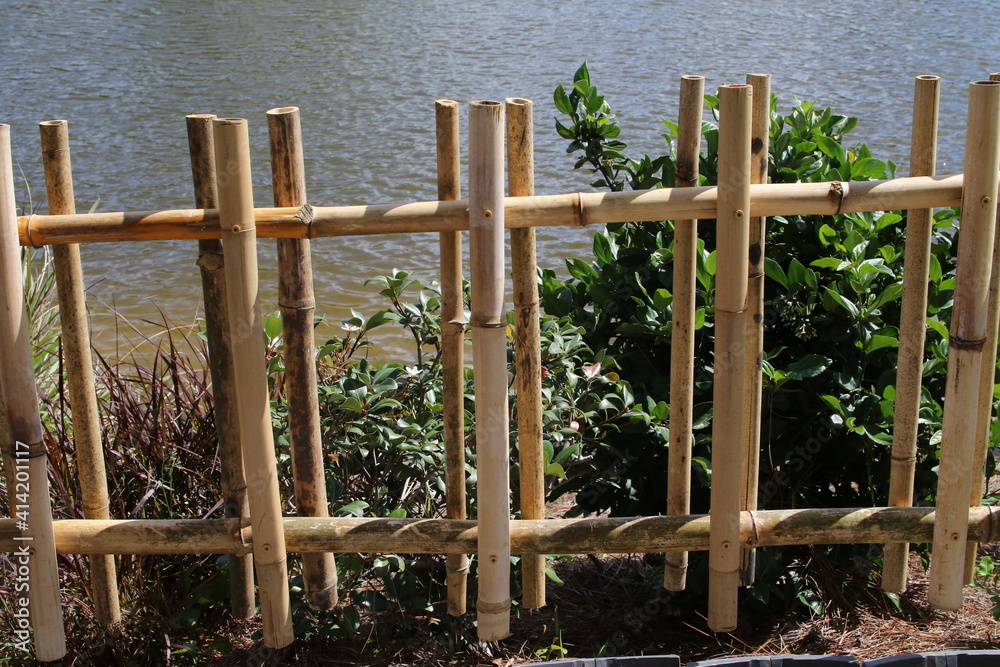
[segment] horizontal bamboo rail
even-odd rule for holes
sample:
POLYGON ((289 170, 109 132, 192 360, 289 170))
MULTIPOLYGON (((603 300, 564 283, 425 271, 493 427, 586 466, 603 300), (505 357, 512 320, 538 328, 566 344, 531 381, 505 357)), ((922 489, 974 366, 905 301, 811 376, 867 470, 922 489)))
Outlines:
MULTIPOLYGON (((755 511, 740 513, 740 546, 747 547, 818 544, 872 544, 906 542, 930 543, 935 525, 934 507, 878 507, 755 511)), ((510 521, 510 552, 579 554, 650 553, 676 549, 699 551, 708 550, 709 515, 608 518, 520 520, 510 521)), ((54 522, 56 550, 64 554, 251 554, 254 540, 248 519, 203 520, 58 520, 54 522)), ((335 518, 284 517, 283 524, 287 551, 303 553, 412 553, 433 554, 476 551, 478 536, 477 521, 440 519, 335 518)), ((1000 541, 1000 507, 980 506, 969 509, 968 538, 985 543, 1000 541)), ((0 519, 0 551, 10 550, 18 533, 12 519, 0 519)))
MULTIPOLYGON (((911 177, 874 181, 750 185, 750 216, 759 217, 790 215, 833 215, 841 213, 955 206, 961 203, 963 175, 911 177)), ((581 226, 624 222, 687 219, 712 219, 716 215, 717 187, 711 186, 604 193, 582 193, 504 198, 506 228, 558 226, 581 226)), ((254 212, 259 238, 305 238, 455 231, 469 230, 467 200, 361 206, 256 208, 254 212)), ((37 247, 51 244, 221 238, 216 209, 180 209, 159 211, 117 212, 69 215, 35 215, 18 217, 20 244, 37 247)))

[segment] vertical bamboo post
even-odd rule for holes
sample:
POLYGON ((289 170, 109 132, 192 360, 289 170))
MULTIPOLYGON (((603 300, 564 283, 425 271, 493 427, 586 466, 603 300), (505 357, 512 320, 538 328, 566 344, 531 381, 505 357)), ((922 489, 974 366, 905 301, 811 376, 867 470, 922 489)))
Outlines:
MULTIPOLYGON (((309 239, 277 239, 279 279, 279 306, 282 322, 287 402, 295 502, 299 517, 329 517, 329 512, 323 458, 316 369, 314 330, 315 301, 309 239)), ((269 110, 266 115, 268 120, 275 207, 303 206, 307 203, 300 116, 298 107, 282 107, 269 110)), ((333 553, 310 553, 301 555, 305 593, 310 607, 323 610, 333 609, 337 603, 337 573, 333 553)))
MULTIPOLYGON (((521 518, 526 519, 545 519, 544 463, 542 437, 542 413, 540 327, 535 228, 511 229, 511 256, 516 332, 518 448, 521 518)), ((506 124, 509 194, 515 196, 534 196, 534 173, 532 100, 509 97, 506 101, 506 124)), ((545 586, 545 556, 541 554, 522 554, 522 604, 529 609, 544 607, 546 603, 545 586)))
MULTIPOLYGON (((762 359, 764 335, 764 262, 766 219, 762 217, 751 217, 749 223, 748 304, 746 350, 746 411, 744 415, 747 437, 743 495, 741 509, 749 511, 757 511, 762 395, 762 359)), ((766 184, 768 175, 771 95, 770 96, 770 74, 748 74, 745 81, 753 88, 753 99, 751 129, 751 161, 750 184, 766 184)), ((755 550, 741 549, 741 583, 747 587, 755 580, 755 550)))
POLYGON ((222 234, 233 361, 236 383, 236 396, 246 471, 255 565, 258 583, 265 645, 282 649, 294 640, 291 621, 285 547, 265 366, 261 317, 259 306, 256 236, 247 123, 245 119, 214 119, 213 128, 219 215, 222 234))
MULTIPOLYGON (((917 437, 926 330, 927 300, 927 285, 931 245, 933 214, 932 209, 914 209, 907 212, 906 247, 904 264, 893 437, 893 444, 888 503, 895 508, 912 506, 917 449, 917 437)), ((915 81, 910 167, 910 176, 931 176, 935 174, 940 77, 920 74, 915 81)), ((894 543, 884 545, 881 589, 898 594, 905 591, 907 578, 909 543, 894 543)))
POLYGON ((506 319, 504 311, 504 105, 494 101, 472 101, 470 105, 469 160, 469 200, 472 307, 471 319, 476 405, 478 483, 477 487, 479 592, 477 604, 479 640, 496 641, 508 636, 510 620, 510 555, 509 442, 506 348, 506 319))
MULTIPOLYGON (((998 211, 994 227, 994 250, 992 259, 989 292, 985 356, 981 371, 980 384, 980 402, 978 406, 977 423, 979 448, 976 453, 975 466, 970 502, 971 507, 980 506, 988 486, 985 472, 986 458, 989 454, 990 448, 989 438, 993 413, 993 391, 995 383, 998 335, 1000 335, 1000 243, 995 242, 1000 233, 1000 209, 998 211)), ((965 581, 968 585, 974 583, 977 561, 978 543, 970 541, 967 548, 966 559, 965 581)), ((990 81, 1000 81, 1000 73, 991 73, 990 81)))
POLYGON ((708 625, 715 632, 730 631, 736 627, 738 592, 740 577, 740 509, 743 491, 746 432, 744 415, 746 410, 746 341, 748 304, 749 206, 752 87, 748 85, 725 85, 720 87, 719 159, 717 221, 716 333, 714 363, 714 411, 712 441, 712 485, 711 489, 709 566, 710 572, 708 625))
POLYGON ((1000 82, 980 81, 971 83, 958 258, 944 412, 935 525, 928 597, 930 603, 939 609, 958 610, 962 604, 969 508, 979 433, 976 416, 980 395, 980 380, 986 341, 990 264, 994 242, 993 228, 997 211, 998 167, 1000 160, 1000 82))
MULTIPOLYGON (((446 516, 450 519, 466 519, 466 476, 464 410, 464 340, 465 328, 462 262, 462 237, 460 232, 440 232, 439 237, 441 285, 442 368, 442 400, 445 452, 446 516)), ((459 136, 459 105, 456 101, 440 99, 435 102, 437 148, 438 200, 449 201, 461 199, 460 143, 459 136)), ((458 616, 466 613, 468 572, 470 560, 467 554, 448 554, 446 559, 448 610, 449 615, 458 616)))
MULTIPOLYGON (((694 379, 694 334, 696 304, 697 220, 675 220, 674 251, 670 391, 667 509, 669 515, 688 515, 690 511, 691 464, 694 379)), ((685 75, 681 80, 678 127, 675 187, 694 187, 699 185, 699 163, 705 79, 701 76, 685 75)), ((685 590, 689 554, 685 551, 670 551, 665 554, 664 587, 672 591, 685 590)))
MULTIPOLYGON (((78 473, 85 519, 110 519, 108 489, 87 315, 79 244, 54 245, 53 250, 62 337, 78 473)), ((76 214, 75 206, 67 124, 66 120, 53 120, 40 123, 41 143, 49 214, 76 214)), ((121 619, 114 555, 92 555, 89 560, 95 614, 99 624, 116 625, 121 619)))
MULTIPOLYGON (((208 355, 220 465, 224 517, 229 518, 250 517, 238 416, 233 365, 233 354, 228 335, 229 321, 222 244, 218 239, 199 240, 199 255, 197 263, 200 268, 205 314, 208 355)), ((212 127, 213 114, 193 114, 186 117, 196 208, 218 208, 212 127)), ((230 586, 230 610, 235 619, 251 619, 255 613, 253 555, 240 556, 229 554, 228 559, 230 586)))
POLYGON ((64 658, 66 650, 48 480, 47 453, 43 439, 30 343, 30 326, 24 301, 10 143, 10 125, 0 124, 0 279, 0 369, 0 385, 4 399, 9 439, 2 443, 9 473, 8 484, 13 488, 11 512, 22 523, 18 540, 24 550, 10 555, 13 562, 28 569, 28 606, 37 659, 46 662, 64 658), (19 496, 22 492, 27 495, 26 504, 19 496))

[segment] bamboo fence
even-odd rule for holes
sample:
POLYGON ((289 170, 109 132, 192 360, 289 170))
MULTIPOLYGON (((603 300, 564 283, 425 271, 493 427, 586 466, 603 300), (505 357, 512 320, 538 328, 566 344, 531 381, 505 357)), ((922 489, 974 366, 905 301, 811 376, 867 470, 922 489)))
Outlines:
POLYGON ((198 115, 187 117, 196 209, 75 214, 65 122, 42 124, 50 213, 16 217, 8 126, 0 125, 0 382, 4 466, 14 517, 0 519, 0 549, 16 553, 29 541, 33 549, 25 562, 36 657, 49 662, 65 655, 56 554, 89 555, 96 613, 101 622, 114 624, 119 614, 113 554, 230 554, 233 614, 245 618, 253 614, 253 568, 257 576, 265 644, 279 649, 293 642, 286 554, 302 554, 307 602, 322 609, 337 604, 334 553, 375 552, 447 554, 448 613, 465 614, 470 553, 478 558, 478 630, 481 640, 502 640, 510 631, 510 555, 523 555, 525 607, 544 606, 544 553, 667 553, 664 585, 674 591, 684 588, 688 551, 709 552, 709 626, 720 633, 737 626, 737 586, 752 581, 755 548, 799 544, 885 544, 885 590, 905 588, 905 559, 911 542, 934 542, 929 600, 942 609, 958 608, 977 543, 1000 542, 1000 510, 981 506, 986 435, 990 426, 1000 298, 1000 244, 995 244, 1000 156, 1000 80, 971 83, 965 174, 934 176, 938 77, 916 78, 910 177, 882 181, 766 184, 770 77, 750 74, 746 84, 720 87, 719 186, 697 184, 703 78, 682 79, 677 187, 631 192, 534 195, 531 102, 520 98, 469 104, 469 198, 460 200, 459 104, 443 99, 436 103, 438 200, 396 205, 310 206, 306 201, 298 111, 293 106, 268 111, 275 207, 253 208, 247 121, 198 115), (766 216, 894 210, 909 210, 898 385, 889 507, 843 509, 761 510, 757 509, 763 302, 766 216), (664 516, 545 520, 535 228, 665 220, 676 221, 668 505, 664 516), (447 519, 377 519, 328 517, 318 418, 312 323, 315 304, 308 244, 324 237, 400 233, 439 233, 441 256, 447 519), (107 490, 93 392, 77 243, 197 240, 204 289, 210 364, 216 403, 225 519, 112 520, 107 513, 107 490), (60 250, 60 295, 85 519, 53 521, 21 285, 18 244, 31 247, 54 245, 60 250), (911 507, 932 208, 963 205, 945 407, 937 508, 911 507), (693 378, 694 273, 698 218, 718 225, 712 485, 710 515, 690 515, 691 393, 693 378), (282 517, 265 371, 256 254, 257 237, 278 239, 281 308, 290 404, 296 517, 282 517), (476 392, 477 520, 466 520, 462 231, 470 240, 472 361, 476 392), (511 520, 504 228, 511 228, 521 518, 511 520), (509 172, 509 197, 504 197, 505 154, 509 172))

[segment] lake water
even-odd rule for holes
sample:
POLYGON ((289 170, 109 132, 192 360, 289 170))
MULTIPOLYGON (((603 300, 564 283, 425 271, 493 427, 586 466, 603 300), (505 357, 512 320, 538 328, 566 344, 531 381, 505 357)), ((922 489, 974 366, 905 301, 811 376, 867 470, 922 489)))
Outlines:
MULTIPOLYGON (((433 100, 526 97, 535 100, 537 193, 587 190, 590 177, 575 171, 553 126, 552 90, 588 59, 593 79, 616 109, 632 150, 657 154, 663 151, 661 118, 675 119, 680 76, 704 74, 709 92, 722 83, 742 82, 746 72, 769 72, 783 110, 798 97, 862 118, 854 137, 871 145, 875 154, 906 166, 914 75, 942 75, 940 173, 961 172, 968 83, 1000 69, 1000 38, 992 0, 927 0, 808 2, 797 0, 746 0, 594 2, 462 1, 197 1, 18 0, 3 2, 6 25, 0 37, 4 59, 0 122, 11 123, 15 159, 25 174, 18 193, 39 212, 46 211, 36 123, 55 118, 69 119, 78 210, 145 210, 192 206, 184 116, 194 112, 249 118, 258 206, 271 205, 264 110, 289 104, 301 107, 310 203, 323 206, 436 199, 433 100)), ((115 309, 133 322, 159 318, 162 310, 177 325, 196 321, 200 296, 195 243, 161 242, 140 244, 92 244, 82 248, 97 346, 112 351, 115 309)), ((369 313, 384 305, 364 279, 400 267, 428 280, 437 272, 437 235, 327 239, 313 242, 319 312, 338 322, 353 307, 369 313)), ((567 255, 587 256, 591 231, 550 227, 538 231, 540 265, 557 269, 567 255)), ((276 299, 274 242, 260 242, 264 309, 272 309, 276 299)), ((402 340, 381 339, 386 355, 402 355, 402 340)))

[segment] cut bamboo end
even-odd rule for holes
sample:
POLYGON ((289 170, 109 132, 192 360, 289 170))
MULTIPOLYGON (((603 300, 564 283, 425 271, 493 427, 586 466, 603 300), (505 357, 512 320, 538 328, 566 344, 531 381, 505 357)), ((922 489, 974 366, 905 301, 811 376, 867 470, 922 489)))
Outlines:
POLYGON ((752 86, 739 84, 720 87, 719 178, 716 314, 716 325, 712 441, 711 531, 709 557, 710 576, 708 625, 715 632, 730 631, 736 627, 740 561, 739 521, 746 456, 746 348, 748 278, 751 130, 752 86))
MULTIPOLYGON (((94 371, 93 367, 83 274, 79 246, 74 243, 55 247, 53 253, 65 368, 73 427, 72 431, 84 517, 88 519, 110 519, 106 470, 94 371)), ((40 122, 41 144, 49 212, 53 214, 76 214, 69 142, 68 123, 62 120, 40 122)), ((97 621, 107 627, 121 622, 121 617, 116 568, 113 557, 97 556, 90 559, 91 588, 97 621)))
MULTIPOLYGON (((667 512, 671 515, 687 515, 690 511, 691 453, 693 434, 694 349, 697 243, 697 220, 675 220, 671 354, 669 437, 667 483, 667 512)), ((676 187, 695 187, 699 181, 699 163, 705 80, 703 76, 685 75, 681 80, 678 126, 678 146, 675 183, 676 187)), ((673 591, 685 590, 689 555, 684 550, 665 553, 664 588, 673 591)))
POLYGON ((469 206, 473 355, 476 399, 479 535, 478 546, 479 592, 477 605, 479 638, 484 641, 498 641, 509 634, 510 528, 508 414, 506 346, 506 318, 504 312, 504 104, 492 101, 470 102, 469 161, 469 206))
POLYGON ((223 243, 230 326, 236 384, 236 394, 247 479, 247 492, 254 538, 254 559, 260 591, 264 641, 268 647, 283 648, 294 640, 291 620, 284 539, 264 356, 261 315, 259 310, 256 242, 247 122, 243 119, 214 119, 213 128, 220 224, 223 230, 223 243))
POLYGON ((935 528, 928 597, 931 604, 939 609, 954 610, 962 606, 967 544, 967 522, 977 446, 978 424, 964 413, 986 398, 979 393, 987 327, 989 280, 997 210, 998 178, 997 166, 1000 162, 1000 82, 980 81, 971 84, 970 91, 962 214, 953 315, 950 332, 951 344, 949 355, 937 500, 938 521, 935 528))
MULTIPOLYGON (((41 661, 55 661, 67 655, 48 479, 48 458, 43 442, 30 340, 30 326, 23 294, 9 125, 0 124, 0 365, 4 370, 0 377, 0 393, 3 397, 8 438, 3 443, 7 470, 26 475, 28 512, 19 515, 26 525, 12 559, 18 567, 27 566, 27 611, 31 622, 36 658, 41 661)), ((17 638, 26 643, 30 638, 25 627, 25 635, 17 638)), ((8 490, 13 493, 16 484, 8 484, 8 490)), ((11 502, 10 506, 15 509, 18 503, 11 502)))
MULTIPOLYGON (((928 208, 907 211, 906 248, 904 266, 893 434, 892 464, 890 472, 889 505, 902 507, 912 505, 916 464, 918 425, 924 357, 925 321, 927 310, 927 284, 931 247, 933 212, 928 208)), ((911 176, 931 176, 935 173, 940 79, 930 75, 920 75, 915 79, 913 117, 911 137, 911 176)), ((906 590, 909 544, 887 544, 884 549, 881 588, 886 591, 900 594, 906 590)))

